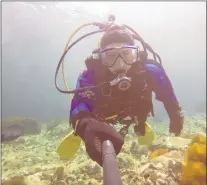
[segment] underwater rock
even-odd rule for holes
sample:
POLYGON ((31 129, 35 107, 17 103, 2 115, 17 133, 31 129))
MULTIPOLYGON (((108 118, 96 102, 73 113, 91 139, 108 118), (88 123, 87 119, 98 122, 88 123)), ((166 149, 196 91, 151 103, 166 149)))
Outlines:
POLYGON ((40 123, 36 120, 28 118, 16 117, 11 117, 9 118, 8 118, 2 121, 2 123, 3 127, 7 127, 13 125, 18 125, 22 126, 24 131, 24 135, 28 135, 39 134, 41 133, 41 127, 40 123))
POLYGON ((173 180, 170 180, 168 183, 168 185, 180 185, 178 183, 173 180))
POLYGON ((132 155, 135 156, 139 155, 139 147, 140 147, 137 143, 137 141, 132 141, 131 145, 129 150, 132 155))
POLYGON ((37 168, 34 168, 34 173, 37 173, 42 171, 43 170, 39 167, 35 167, 37 168))
POLYGON ((58 167, 54 173, 52 177, 51 181, 58 181, 63 180, 65 175, 64 171, 64 167, 60 166, 62 167, 58 167))
POLYGON ((33 174, 35 175, 29 175, 28 178, 27 176, 25 180, 26 184, 27 185, 43 185, 46 183, 43 183, 38 174, 33 174))
POLYGON ((3 181, 2 184, 3 185, 26 185, 25 180, 23 176, 16 176, 12 178, 13 179, 3 181))
POLYGON ((73 174, 68 174, 70 175, 66 176, 65 181, 68 185, 69 183, 70 182, 74 182, 75 181, 77 177, 73 174))
POLYGON ((169 152, 169 150, 165 148, 159 148, 157 149, 156 149, 150 153, 149 158, 152 159, 164 154, 169 152))
POLYGON ((83 162, 79 162, 79 160, 77 160, 78 165, 73 166, 69 167, 70 169, 70 173, 74 174, 78 179, 85 179, 86 176, 88 176, 87 180, 88 179, 93 178, 97 180, 103 179, 102 178, 102 169, 98 164, 94 162, 90 159, 85 159, 85 161, 83 162), (83 176, 80 174, 84 174, 83 176))
POLYGON ((183 138, 179 137, 167 137, 163 136, 163 137, 158 138, 154 140, 151 146, 149 146, 149 147, 150 150, 154 150, 158 148, 163 148, 173 150, 184 150, 188 144, 190 144, 192 140, 190 139, 183 138))
POLYGON ((183 158, 183 153, 179 151, 170 151, 170 152, 163 155, 157 157, 149 161, 153 164, 161 163, 165 169, 169 169, 170 167, 173 171, 180 170, 181 170, 183 158), (175 169, 172 168, 177 168, 175 169))
POLYGON ((24 145, 26 141, 25 140, 22 136, 21 138, 17 138, 16 140, 12 142, 12 144, 17 146, 24 145))
POLYGON ((181 154, 179 151, 172 151, 170 152, 165 154, 161 156, 155 158, 151 160, 151 161, 144 165, 139 168, 138 167, 137 174, 139 176, 143 176, 145 179, 145 183, 142 184, 148 184, 146 183, 152 182, 152 184, 167 185, 170 183, 175 185, 178 183, 176 182, 179 175, 180 172, 181 174, 183 156, 181 154))
POLYGON ((142 166, 138 169, 138 174, 143 174, 144 172, 145 171, 149 168, 150 164, 151 163, 148 163, 142 166))
POLYGON ((68 134, 68 132, 69 132, 73 129, 69 128, 68 122, 59 120, 54 120, 51 122, 46 124, 46 126, 45 130, 48 136, 52 137, 53 138, 57 138, 55 139, 62 137, 66 137, 64 136, 68 134))
POLYGON ((62 180, 58 181, 55 181, 48 185, 66 185, 66 182, 62 180))
POLYGON ((183 131, 180 135, 180 137, 190 139, 192 139, 198 135, 202 135, 202 136, 206 137, 206 133, 201 131, 202 132, 189 132, 183 131))
POLYGON ((56 127, 60 125, 61 123, 62 125, 63 120, 52 120, 52 121, 46 124, 46 129, 45 127, 46 131, 54 131, 52 130, 56 129, 56 127))
POLYGON ((139 165, 139 161, 134 159, 133 157, 129 155, 124 153, 120 153, 117 157, 119 168, 130 168, 132 171, 132 168, 139 165))
POLYGON ((145 155, 147 155, 149 151, 149 147, 145 145, 141 146, 140 146, 138 150, 138 152, 140 156, 145 155))
POLYGON ((84 181, 84 185, 99 185, 100 184, 97 180, 93 179, 89 179, 89 180, 84 181))
POLYGON ((24 128, 24 134, 27 135, 28 133, 28 135, 32 134, 30 135, 35 134, 40 134, 41 132, 41 126, 38 122, 37 120, 28 119, 24 119, 22 122, 22 124, 24 128))
POLYGON ((1 136, 1 141, 5 143, 8 142, 10 142, 24 135, 24 129, 22 125, 16 124, 12 124, 14 125, 10 125, 2 127, 1 136))
POLYGON ((53 174, 51 174, 42 172, 35 175, 39 175, 40 180, 44 180, 51 181, 52 177, 53 179, 53 174))
POLYGON ((64 167, 60 166, 60 167, 44 168, 37 167, 34 171, 33 169, 33 173, 27 175, 25 182, 27 182, 27 185, 46 185, 44 184, 51 185, 65 185, 68 183, 65 180, 67 176, 66 175, 64 172, 64 167))

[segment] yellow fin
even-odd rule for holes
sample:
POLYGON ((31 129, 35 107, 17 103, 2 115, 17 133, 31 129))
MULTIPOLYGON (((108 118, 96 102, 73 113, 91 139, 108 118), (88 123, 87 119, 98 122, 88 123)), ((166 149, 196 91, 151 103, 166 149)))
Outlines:
POLYGON ((145 124, 145 135, 143 136, 138 136, 138 141, 140 145, 151 145, 153 141, 155 138, 155 134, 153 130, 147 122, 145 124))
POLYGON ((75 136, 72 130, 61 142, 56 151, 59 155, 61 160, 67 160, 72 158, 76 153, 80 147, 81 143, 81 138, 79 136, 75 136))

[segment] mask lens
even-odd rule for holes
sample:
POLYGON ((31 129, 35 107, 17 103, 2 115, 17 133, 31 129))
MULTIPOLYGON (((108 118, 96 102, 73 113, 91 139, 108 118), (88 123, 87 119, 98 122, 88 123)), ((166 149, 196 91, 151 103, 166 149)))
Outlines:
POLYGON ((112 66, 113 65, 115 61, 117 56, 118 56, 118 52, 114 49, 109 49, 111 50, 106 51, 101 54, 102 62, 103 65, 108 66, 112 66))
POLYGON ((120 53, 120 55, 127 64, 131 64, 136 60, 134 54, 134 52, 137 50, 129 48, 124 48, 120 53))
POLYGON ((123 47, 119 48, 110 48, 106 49, 101 52, 101 56, 102 64, 106 66, 111 67, 115 62, 117 57, 119 56, 123 59, 125 63, 130 65, 136 61, 137 52, 137 48, 135 47, 130 48, 128 47, 123 47))

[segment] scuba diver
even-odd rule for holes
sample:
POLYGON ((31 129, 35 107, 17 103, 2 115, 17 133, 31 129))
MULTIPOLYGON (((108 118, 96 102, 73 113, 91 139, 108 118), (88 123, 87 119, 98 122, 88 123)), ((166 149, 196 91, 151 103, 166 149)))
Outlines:
MULTIPOLYGON (((117 156, 119 154, 124 143, 124 139, 130 126, 133 125, 134 132, 143 144, 151 144, 154 138, 153 131, 146 121, 150 114, 154 117, 152 98, 152 93, 154 92, 157 100, 162 102, 168 114, 170 121, 169 128, 169 132, 179 136, 183 128, 184 118, 181 112, 181 108, 177 99, 170 81, 162 65, 159 55, 155 53, 149 45, 132 29, 128 26, 114 24, 115 17, 111 16, 110 23, 104 24, 93 23, 105 31, 100 41, 99 48, 94 50, 91 55, 85 61, 86 65, 86 69, 80 73, 77 82, 76 90, 72 91, 62 91, 56 86, 58 90, 64 93, 75 93, 71 103, 70 114, 70 120, 73 130, 73 135, 80 137, 85 144, 86 150, 90 158, 101 166, 103 165, 101 144, 106 140, 110 140, 113 144, 117 156), (118 132, 113 126, 117 124, 125 125, 118 132), (149 59, 147 50, 153 53, 154 59, 149 59), (136 41, 142 42, 143 50, 136 44, 136 41), (158 58, 160 62, 157 62, 156 56, 158 58)), ((68 47, 64 54, 68 51, 72 47, 68 47)), ((65 145, 64 150, 70 147, 65 145)), ((64 57, 62 56, 59 66, 64 57)))

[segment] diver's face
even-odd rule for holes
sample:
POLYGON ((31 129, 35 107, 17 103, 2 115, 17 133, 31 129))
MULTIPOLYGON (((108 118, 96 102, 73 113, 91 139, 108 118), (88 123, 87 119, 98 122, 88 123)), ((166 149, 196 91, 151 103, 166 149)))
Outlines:
MULTIPOLYGON (((130 69, 131 65, 134 61, 134 55, 132 49, 127 48, 123 48, 121 49, 115 49, 109 50, 107 51, 102 54, 102 64, 108 67, 108 68, 112 73, 117 74, 124 74, 130 69)), ((125 46, 127 44, 121 43, 113 43, 104 48, 104 49, 113 48, 117 48, 125 46)))

